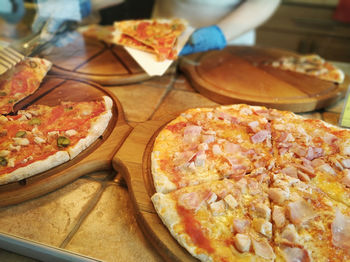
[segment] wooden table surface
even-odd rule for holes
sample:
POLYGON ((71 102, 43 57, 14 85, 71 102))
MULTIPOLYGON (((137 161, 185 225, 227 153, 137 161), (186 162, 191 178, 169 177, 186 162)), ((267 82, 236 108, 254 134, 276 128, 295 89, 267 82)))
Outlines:
MULTIPOLYGON (((0 208, 0 232, 16 236, 104 261, 162 261, 161 257, 143 234, 136 222, 127 188, 120 175, 113 171, 102 171, 84 175, 73 182, 53 192, 17 205, 0 208)), ((116 96, 122 105, 127 123, 132 127, 149 120, 162 120, 170 114, 175 114, 193 107, 215 106, 217 104, 195 91, 181 72, 175 71, 175 64, 166 75, 135 84, 112 86, 105 87, 116 96)), ((331 106, 321 110, 304 114, 306 117, 322 119, 336 125, 343 106, 343 100, 331 106)), ((35 260, 5 251, 0 249, 0 261, 35 261, 35 260)), ((350 75, 350 65, 345 63, 337 63, 341 67, 350 75)))

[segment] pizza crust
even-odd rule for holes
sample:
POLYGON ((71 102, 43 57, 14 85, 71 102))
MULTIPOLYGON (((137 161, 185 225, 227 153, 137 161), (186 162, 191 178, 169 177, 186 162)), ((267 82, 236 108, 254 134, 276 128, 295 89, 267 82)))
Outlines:
POLYGON ((176 232, 175 227, 181 225, 181 219, 178 214, 176 210, 175 201, 172 200, 169 195, 161 193, 155 193, 151 198, 156 211, 163 222, 169 230, 171 234, 179 243, 182 246, 187 250, 195 257, 202 261, 212 261, 211 257, 203 253, 197 253, 196 250, 197 248, 193 245, 191 245, 188 235, 179 233, 176 232))
POLYGON ((91 126, 90 130, 88 131, 88 135, 84 138, 79 140, 77 144, 72 147, 68 148, 68 152, 71 160, 72 159, 76 157, 76 156, 88 147, 102 135, 106 129, 110 120, 112 116, 112 110, 113 102, 111 98, 106 96, 103 97, 106 110, 106 112, 100 115, 91 126))
POLYGON ((62 164, 70 160, 69 154, 65 151, 59 151, 54 154, 43 160, 37 161, 30 164, 26 166, 19 168, 14 171, 10 173, 0 175, 0 185, 6 184, 24 179, 40 173, 62 164))

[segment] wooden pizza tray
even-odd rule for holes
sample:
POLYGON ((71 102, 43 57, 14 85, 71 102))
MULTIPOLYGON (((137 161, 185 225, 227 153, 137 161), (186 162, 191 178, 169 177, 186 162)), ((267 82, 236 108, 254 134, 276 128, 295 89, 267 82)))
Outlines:
POLYGON ((122 47, 108 44, 94 39, 83 37, 79 32, 74 32, 72 42, 62 47, 50 47, 43 51, 40 56, 53 62, 53 66, 49 73, 54 74, 64 75, 76 78, 89 80, 104 85, 117 85, 135 83, 151 78, 122 47))
POLYGON ((122 108, 120 103, 114 95, 108 91, 93 83, 60 76, 47 76, 44 80, 40 87, 35 93, 19 103, 15 105, 15 111, 26 107, 32 104, 56 105, 63 101, 86 101, 93 100, 102 96, 106 95, 112 98, 114 104, 112 110, 112 117, 106 130, 103 135, 88 148, 82 152, 74 159, 47 171, 26 179, 4 185, 0 185, 0 207, 19 203, 45 194, 63 186, 71 182, 81 176, 88 173, 101 170, 107 170, 112 168, 112 158, 127 136, 130 132, 131 128, 125 121, 122 108))
POLYGON ((297 54, 284 50, 242 46, 231 46, 222 50, 196 54, 181 59, 180 64, 180 68, 189 79, 194 88, 205 96, 212 100, 221 104, 227 104, 242 103, 265 106, 283 110, 287 110, 295 112, 304 112, 316 110, 330 105, 344 96, 347 89, 350 85, 350 77, 346 75, 345 80, 341 85, 298 73, 283 70, 260 64, 261 62, 274 60, 282 56, 297 56, 297 54))
POLYGON ((112 162, 115 170, 122 174, 127 184, 129 193, 134 206, 135 216, 140 227, 148 239, 166 261, 193 261, 198 261, 173 238, 158 216, 151 201, 151 197, 155 192, 151 171, 151 154, 155 137, 164 125, 176 117, 170 115, 168 119, 156 121, 150 121, 137 125, 130 134, 122 146, 114 157, 112 162))

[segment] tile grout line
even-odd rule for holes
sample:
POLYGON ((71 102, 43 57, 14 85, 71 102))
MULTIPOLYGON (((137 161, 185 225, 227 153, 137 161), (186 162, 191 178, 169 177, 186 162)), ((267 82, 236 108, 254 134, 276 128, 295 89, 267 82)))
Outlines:
POLYGON ((87 217, 89 215, 100 199, 102 194, 105 190, 107 187, 106 181, 101 181, 101 187, 98 191, 86 205, 87 208, 84 210, 78 220, 65 238, 59 246, 59 248, 65 248, 70 241, 78 230, 87 217))
POLYGON ((147 120, 151 120, 154 115, 157 111, 165 99, 173 88, 175 83, 178 76, 178 75, 175 71, 175 75, 170 83, 167 87, 165 93, 160 100, 156 106, 152 113, 148 118, 147 120))

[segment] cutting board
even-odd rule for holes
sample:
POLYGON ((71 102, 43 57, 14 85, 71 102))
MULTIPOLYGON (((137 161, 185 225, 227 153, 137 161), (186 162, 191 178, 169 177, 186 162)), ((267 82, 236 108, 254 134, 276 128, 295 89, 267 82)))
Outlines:
POLYGON ((121 104, 113 94, 94 83, 71 79, 66 77, 51 76, 47 76, 38 90, 32 95, 23 100, 14 107, 15 111, 24 108, 29 105, 34 104, 56 105, 63 101, 87 101, 95 99, 105 95, 111 97, 114 103, 112 111, 112 117, 104 134, 89 147, 72 160, 32 177, 4 185, 0 185, 0 207, 19 203, 45 194, 63 186, 71 182, 81 176, 88 173, 101 170, 107 170, 112 168, 112 158, 127 136, 130 132, 131 128, 125 121, 121 104))
POLYGON ((104 43, 101 41, 84 37, 79 32, 75 32, 71 36, 73 41, 61 47, 52 47, 48 48, 41 53, 41 56, 53 62, 53 66, 50 73, 64 75, 81 79, 90 80, 103 85, 117 85, 135 83, 151 78, 147 74, 126 51, 122 47, 104 43))
POLYGON ((231 46, 222 50, 218 50, 185 57, 180 61, 180 68, 188 78, 195 89, 205 96, 212 100, 221 104, 245 103, 256 105, 261 105, 282 110, 287 110, 295 112, 305 112, 320 109, 330 105, 334 103, 345 95, 347 89, 350 85, 350 77, 346 76, 345 81, 340 85, 329 81, 321 80, 311 76, 307 76, 303 74, 282 70, 265 65, 261 62, 274 60, 282 56, 297 56, 298 54, 284 50, 242 46, 231 46))
POLYGON ((189 254, 171 235, 158 216, 154 208, 150 198, 155 192, 151 171, 151 154, 154 140, 161 128, 169 121, 176 116, 167 116, 170 118, 159 121, 150 121, 137 125, 130 134, 122 146, 113 158, 112 162, 114 169, 121 173, 126 181, 131 198, 134 206, 135 216, 140 227, 148 239, 162 256, 167 261, 198 261, 189 254))

